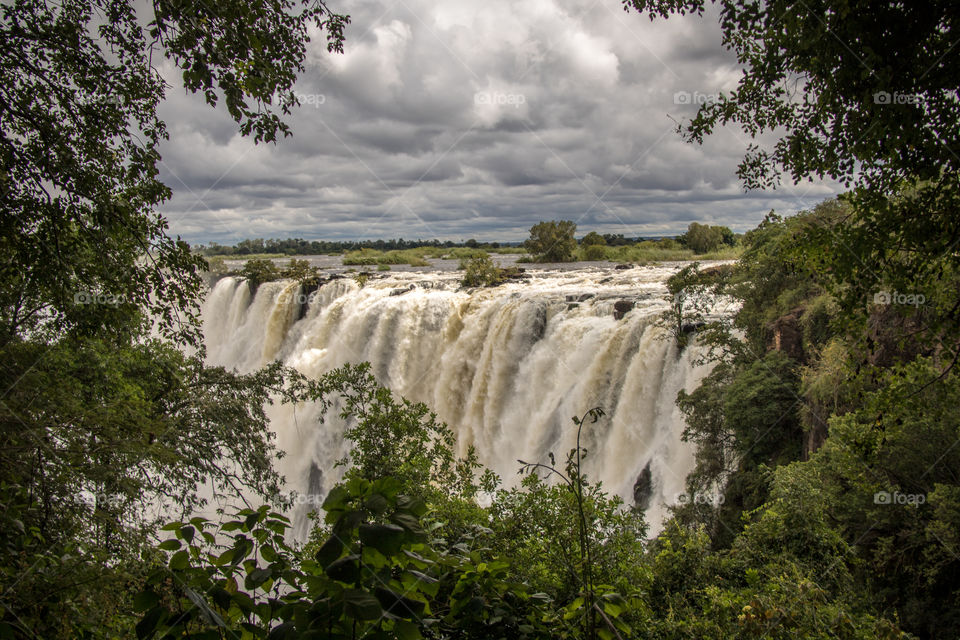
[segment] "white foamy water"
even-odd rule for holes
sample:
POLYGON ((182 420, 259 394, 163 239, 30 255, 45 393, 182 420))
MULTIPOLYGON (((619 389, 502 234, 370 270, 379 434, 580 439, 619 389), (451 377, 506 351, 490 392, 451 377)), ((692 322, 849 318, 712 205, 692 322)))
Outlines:
MULTIPOLYGON (((680 389, 693 390, 709 369, 693 364, 699 352, 694 346, 681 353, 655 321, 667 307, 665 279, 679 267, 661 266, 617 270, 599 267, 568 271, 530 271, 531 279, 488 289, 460 290, 457 273, 395 273, 359 286, 351 277, 329 282, 311 295, 304 316, 299 285, 288 281, 265 283, 252 295, 245 281, 226 277, 215 284, 202 310, 209 362, 246 372, 278 359, 313 378, 342 364, 369 361, 378 380, 402 396, 428 404, 456 432, 461 452, 473 444, 481 461, 509 483, 517 482, 518 459, 547 462, 547 452, 555 452, 559 463, 575 444, 576 430, 571 418, 599 405, 608 416, 584 427, 583 444, 590 452, 584 464, 587 475, 632 504, 636 479, 648 464, 653 484, 647 514, 653 533, 659 529, 666 505, 677 501, 693 463, 693 446, 682 442, 683 419, 674 402, 680 389), (635 307, 617 320, 614 305, 619 301, 633 302, 635 307)), ((291 489, 306 494, 325 493, 339 478, 333 462, 343 456, 342 423, 332 417, 320 425, 316 406, 272 406, 269 413, 280 447, 288 453, 279 463, 291 489)))

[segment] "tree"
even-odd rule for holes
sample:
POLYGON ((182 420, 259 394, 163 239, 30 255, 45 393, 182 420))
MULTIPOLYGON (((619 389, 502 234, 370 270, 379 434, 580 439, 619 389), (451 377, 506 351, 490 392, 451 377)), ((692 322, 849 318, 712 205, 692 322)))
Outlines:
POLYGON ((256 259, 247 260, 240 272, 241 277, 245 277, 254 292, 261 284, 275 280, 281 277, 281 272, 272 260, 255 258, 256 259))
MULTIPOLYGON (((855 214, 830 227, 811 227, 809 241, 795 247, 798 252, 831 244, 845 249, 820 256, 848 312, 863 308, 862 300, 885 285, 908 287, 960 269, 960 215, 960 102, 955 98, 960 79, 960 50, 954 46, 959 22, 955 4, 944 0, 921 5, 873 1, 796 3, 785 0, 748 2, 718 1, 724 45, 735 53, 743 71, 736 88, 701 106, 693 119, 678 128, 687 140, 699 143, 719 126, 734 124, 755 137, 771 131, 778 136, 771 149, 750 145, 737 173, 748 189, 775 186, 787 175, 794 183, 821 176, 837 180, 851 189, 848 199, 855 214)), ((624 5, 654 18, 703 12, 706 0, 624 0, 624 5)), ((952 338, 945 347, 954 355, 959 354, 960 315, 950 313, 930 320, 930 336, 948 330, 952 338)), ((960 294, 954 286, 944 308, 960 307, 960 294)))
POLYGON ((580 242, 581 246, 585 247, 593 245, 606 245, 607 243, 604 237, 597 233, 598 232, 591 231, 582 238, 580 242))
POLYGON ((0 331, 4 340, 40 330, 83 329, 86 307, 74 304, 79 292, 105 293, 123 301, 120 312, 149 308, 165 334, 196 341, 195 304, 202 282, 198 274, 203 259, 191 254, 186 244, 166 235, 167 222, 153 210, 171 194, 158 179, 159 144, 168 134, 156 110, 167 89, 153 62, 161 54, 179 67, 187 90, 202 93, 211 106, 222 101, 242 132, 258 141, 272 141, 289 130, 277 114, 287 114, 297 101, 291 89, 303 62, 311 27, 327 32, 329 49, 342 50, 343 28, 349 19, 329 12, 323 2, 284 0, 233 1, 185 5, 165 0, 146 5, 121 0, 103 7, 89 0, 57 5, 20 0, 0 6, 0 82, 5 96, 0 102, 0 203, 4 218, 0 259, 0 331))
POLYGON ((577 225, 571 221, 543 221, 530 228, 530 237, 525 244, 526 248, 534 254, 536 262, 565 262, 573 260, 577 245, 574 235, 577 225))
POLYGON ((153 64, 163 55, 181 70, 186 89, 202 93, 210 105, 223 103, 243 134, 265 143, 290 132, 281 119, 296 103, 292 87, 305 58, 309 32, 326 31, 329 50, 341 50, 346 17, 330 13, 322 2, 285 0, 204 3, 44 2, 17 0, 0 5, 0 291, 0 383, 6 391, 0 409, 0 501, 4 532, 0 552, 0 585, 4 600, 0 636, 57 638, 129 636, 130 586, 141 578, 143 552, 157 506, 174 505, 189 512, 203 503, 203 482, 218 496, 275 496, 280 485, 264 405, 275 400, 303 400, 304 386, 296 373, 275 365, 246 376, 204 365, 197 311, 205 262, 183 242, 167 235, 167 221, 155 211, 171 192, 158 178, 159 146, 168 132, 157 111, 167 87, 153 64), (187 343, 199 347, 191 356, 180 351, 187 343))
POLYGON ((720 228, 693 222, 689 226, 685 236, 686 245, 696 253, 701 254, 716 250, 719 246, 723 238, 720 228))

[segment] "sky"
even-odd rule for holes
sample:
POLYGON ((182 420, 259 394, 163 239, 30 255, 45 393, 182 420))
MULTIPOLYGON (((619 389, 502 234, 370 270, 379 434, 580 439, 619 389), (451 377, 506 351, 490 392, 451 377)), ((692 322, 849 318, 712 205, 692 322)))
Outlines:
POLYGON ((822 182, 787 185, 770 192, 744 192, 735 169, 751 140, 736 128, 720 129, 701 146, 683 142, 676 125, 692 117, 698 103, 735 86, 741 72, 732 53, 723 49, 715 12, 656 21, 624 10, 618 0, 442 0, 331 0, 334 11, 351 14, 344 54, 328 54, 322 33, 310 42, 305 70, 295 88, 302 105, 287 119, 294 136, 260 146, 241 136, 223 108, 215 110, 183 90, 171 64, 161 69, 172 86, 161 111, 171 136, 162 148, 161 177, 175 195, 162 208, 174 233, 193 243, 231 244, 246 238, 366 239, 385 238, 498 241, 523 240, 534 223, 562 218, 577 222, 579 236, 591 230, 634 237, 681 234, 691 222, 726 225, 738 233, 754 227, 771 208, 784 215, 808 208, 840 191, 837 184, 822 182))

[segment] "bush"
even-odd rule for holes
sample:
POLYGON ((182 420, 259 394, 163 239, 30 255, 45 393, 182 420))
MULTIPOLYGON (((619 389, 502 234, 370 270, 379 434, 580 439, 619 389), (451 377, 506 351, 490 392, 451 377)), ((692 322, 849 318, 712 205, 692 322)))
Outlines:
POLYGON ((273 261, 265 259, 251 259, 246 262, 240 272, 241 277, 247 279, 251 286, 255 289, 263 283, 272 281, 280 278, 280 273, 273 261))
POLYGON ((312 267, 307 260, 298 260, 294 258, 290 260, 289 264, 279 274, 284 278, 295 280, 302 283, 313 279, 317 277, 318 271, 317 267, 312 267))
POLYGON ((503 281, 503 271, 495 266, 491 258, 485 253, 481 256, 464 259, 460 261, 460 269, 466 270, 461 283, 464 287, 487 286, 495 286, 499 284, 503 281))
POLYGON ((605 245, 594 244, 583 246, 582 253, 583 259, 586 261, 599 261, 606 260, 607 253, 605 245))

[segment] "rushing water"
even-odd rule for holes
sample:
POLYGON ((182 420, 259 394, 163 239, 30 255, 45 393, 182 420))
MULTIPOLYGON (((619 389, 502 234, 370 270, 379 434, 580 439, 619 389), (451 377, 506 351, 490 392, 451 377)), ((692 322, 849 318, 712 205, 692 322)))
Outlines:
MULTIPOLYGON (((406 398, 427 403, 456 432, 461 450, 474 444, 480 459, 508 482, 516 482, 517 460, 544 461, 552 450, 560 461, 574 445, 576 432, 571 417, 601 405, 608 416, 584 427, 583 445, 590 451, 584 468, 589 477, 633 504, 637 478, 649 467, 650 488, 645 501, 653 532, 658 529, 667 504, 676 503, 684 489, 684 478, 693 466, 693 448, 680 440, 684 421, 674 402, 679 389, 693 390, 708 370, 695 364, 696 347, 680 352, 655 321, 665 308, 665 281, 677 266, 530 271, 531 278, 493 288, 460 290, 457 273, 393 273, 360 286, 350 277, 334 280, 305 297, 296 282, 284 281, 262 284, 253 296, 245 281, 228 277, 213 285, 202 312, 209 362, 246 372, 278 359, 313 377, 345 363, 369 361, 378 380, 406 398)), ((332 463, 343 455, 342 424, 333 419, 319 424, 316 406, 271 406, 270 417, 280 447, 287 452, 280 465, 291 489, 309 495, 325 492, 338 478, 332 463)))

